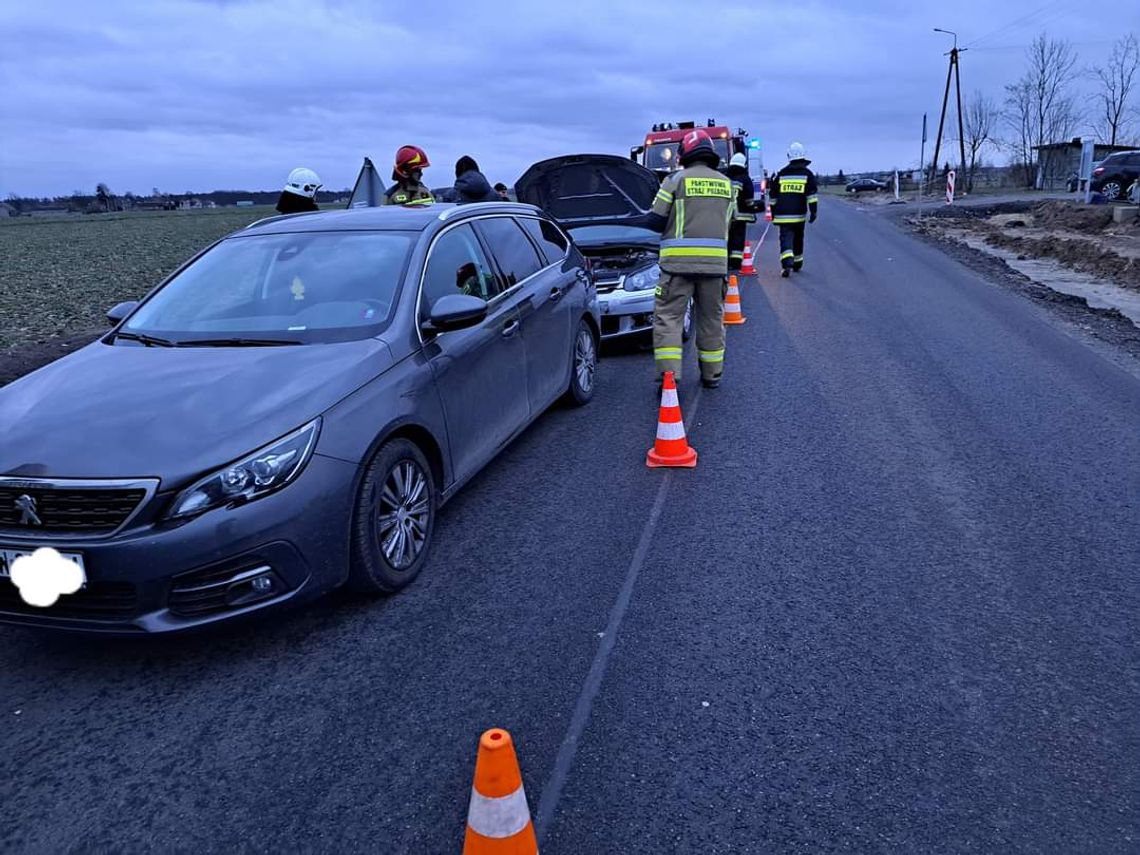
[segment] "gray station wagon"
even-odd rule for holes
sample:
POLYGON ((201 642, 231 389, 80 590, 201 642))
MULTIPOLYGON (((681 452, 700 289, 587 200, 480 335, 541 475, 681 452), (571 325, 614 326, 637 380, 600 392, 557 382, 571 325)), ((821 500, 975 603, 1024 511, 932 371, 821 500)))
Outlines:
POLYGON ((345 583, 368 592, 393 592, 413 580, 427 562, 437 509, 543 411, 560 399, 584 405, 593 394, 600 330, 597 295, 580 252, 556 223, 532 205, 489 203, 459 206, 383 207, 271 217, 231 235, 199 253, 138 303, 121 304, 108 312, 115 329, 90 345, 0 389, 0 622, 120 634, 188 629, 319 595, 345 583), (44 609, 26 604, 9 577, 14 560, 48 545, 82 568, 84 587, 44 609))

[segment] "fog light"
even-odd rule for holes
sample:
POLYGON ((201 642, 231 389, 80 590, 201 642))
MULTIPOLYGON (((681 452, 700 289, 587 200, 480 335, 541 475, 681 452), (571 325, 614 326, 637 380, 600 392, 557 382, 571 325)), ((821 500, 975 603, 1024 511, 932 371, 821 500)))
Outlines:
POLYGON ((277 595, 285 590, 285 586, 273 572, 268 571, 233 583, 226 591, 226 602, 228 606, 241 606, 262 600, 277 595))

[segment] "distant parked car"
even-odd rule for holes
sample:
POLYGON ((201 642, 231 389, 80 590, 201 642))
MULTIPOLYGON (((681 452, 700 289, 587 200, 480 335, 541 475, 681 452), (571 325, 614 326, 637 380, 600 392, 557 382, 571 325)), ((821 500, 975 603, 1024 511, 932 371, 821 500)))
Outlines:
POLYGON ((466 205, 390 206, 273 217, 245 228, 201 252, 139 302, 122 303, 107 314, 116 327, 99 341, 0 388, 0 622, 125 635, 188 629, 315 597, 344 583, 368 592, 394 592, 413 580, 427 561, 438 508, 558 398, 582 405, 594 395, 599 327, 597 299, 584 259, 560 227, 534 207, 499 202, 466 205), (15 561, 48 546, 79 567, 81 588, 43 608, 26 602, 10 577, 15 561))
POLYGON ((1091 186, 1092 191, 1100 193, 1108 200, 1124 200, 1130 185, 1140 177, 1140 150, 1113 153, 1093 168, 1091 186))
POLYGON ((880 192, 886 189, 888 185, 884 182, 869 178, 859 178, 848 182, 846 186, 846 192, 850 193, 871 192, 880 192))

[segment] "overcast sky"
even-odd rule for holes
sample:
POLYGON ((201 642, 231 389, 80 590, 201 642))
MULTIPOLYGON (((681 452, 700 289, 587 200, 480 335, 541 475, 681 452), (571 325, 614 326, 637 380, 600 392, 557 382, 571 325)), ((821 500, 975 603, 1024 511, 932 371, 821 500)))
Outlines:
MULTIPOLYGON (((977 88, 996 96, 1022 72, 1024 47, 1041 30, 1073 41, 1083 63, 1099 61, 1119 33, 1085 4, 1039 0, 961 0, 936 5, 925 0, 746 0, 623 2, 608 0, 465 2, 349 0, 156 0, 152 2, 12 0, 0 4, 0 194, 57 195, 107 182, 114 192, 279 188, 291 167, 309 165, 331 189, 350 186, 365 154, 386 168, 396 147, 410 141, 425 147, 433 164, 426 177, 430 186, 450 185, 456 158, 471 153, 491 180, 512 183, 530 162, 557 154, 593 151, 626 154, 655 121, 711 118, 748 129, 763 141, 766 165, 780 165, 790 140, 803 141, 820 173, 914 166, 918 162, 922 112, 928 111, 934 136, 951 39, 931 28, 957 29, 962 45, 978 44, 961 58, 964 97, 977 88)), ((1113 18, 1133 8, 1138 0, 1119 0, 1113 18)))

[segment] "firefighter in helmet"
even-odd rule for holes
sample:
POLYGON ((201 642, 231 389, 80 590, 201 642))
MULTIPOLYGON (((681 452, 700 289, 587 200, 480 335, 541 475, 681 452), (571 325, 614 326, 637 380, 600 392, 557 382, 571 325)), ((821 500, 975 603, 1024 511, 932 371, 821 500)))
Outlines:
POLYGON ((792 142, 787 153, 789 163, 776 173, 769 183, 768 191, 773 215, 772 222, 780 228, 780 259, 783 278, 787 278, 792 270, 801 271, 804 261, 804 244, 805 222, 815 222, 817 217, 818 189, 815 175, 808 167, 809 162, 804 146, 798 142, 792 142))
POLYGON ((399 148, 396 154, 392 178, 396 183, 384 196, 384 205, 419 205, 432 204, 435 200, 428 188, 422 182, 422 170, 431 165, 425 152, 417 146, 406 145, 399 148))
MULTIPOLYGON (((744 153, 738 152, 733 155, 725 172, 732 183, 736 201, 729 233, 729 247, 728 268, 730 272, 739 272, 742 267, 748 225, 757 222, 757 213, 754 186, 747 169, 747 159, 744 153)), ((759 203, 759 213, 764 211, 762 198, 759 203)))
POLYGON ((665 371, 671 371, 678 380, 682 369, 682 339, 684 319, 690 299, 695 301, 696 344, 703 386, 714 388, 720 384, 724 361, 725 343, 723 317, 728 255, 728 232, 735 205, 731 180, 717 170, 721 160, 706 131, 697 128, 685 134, 680 144, 678 160, 682 168, 664 178, 648 218, 649 227, 661 232, 659 263, 661 274, 656 290, 653 336, 658 385, 665 371))
POLYGON ((291 171, 276 204, 276 210, 282 214, 288 214, 315 211, 319 210, 315 200, 316 191, 322 186, 319 176, 311 169, 300 167, 291 171))

